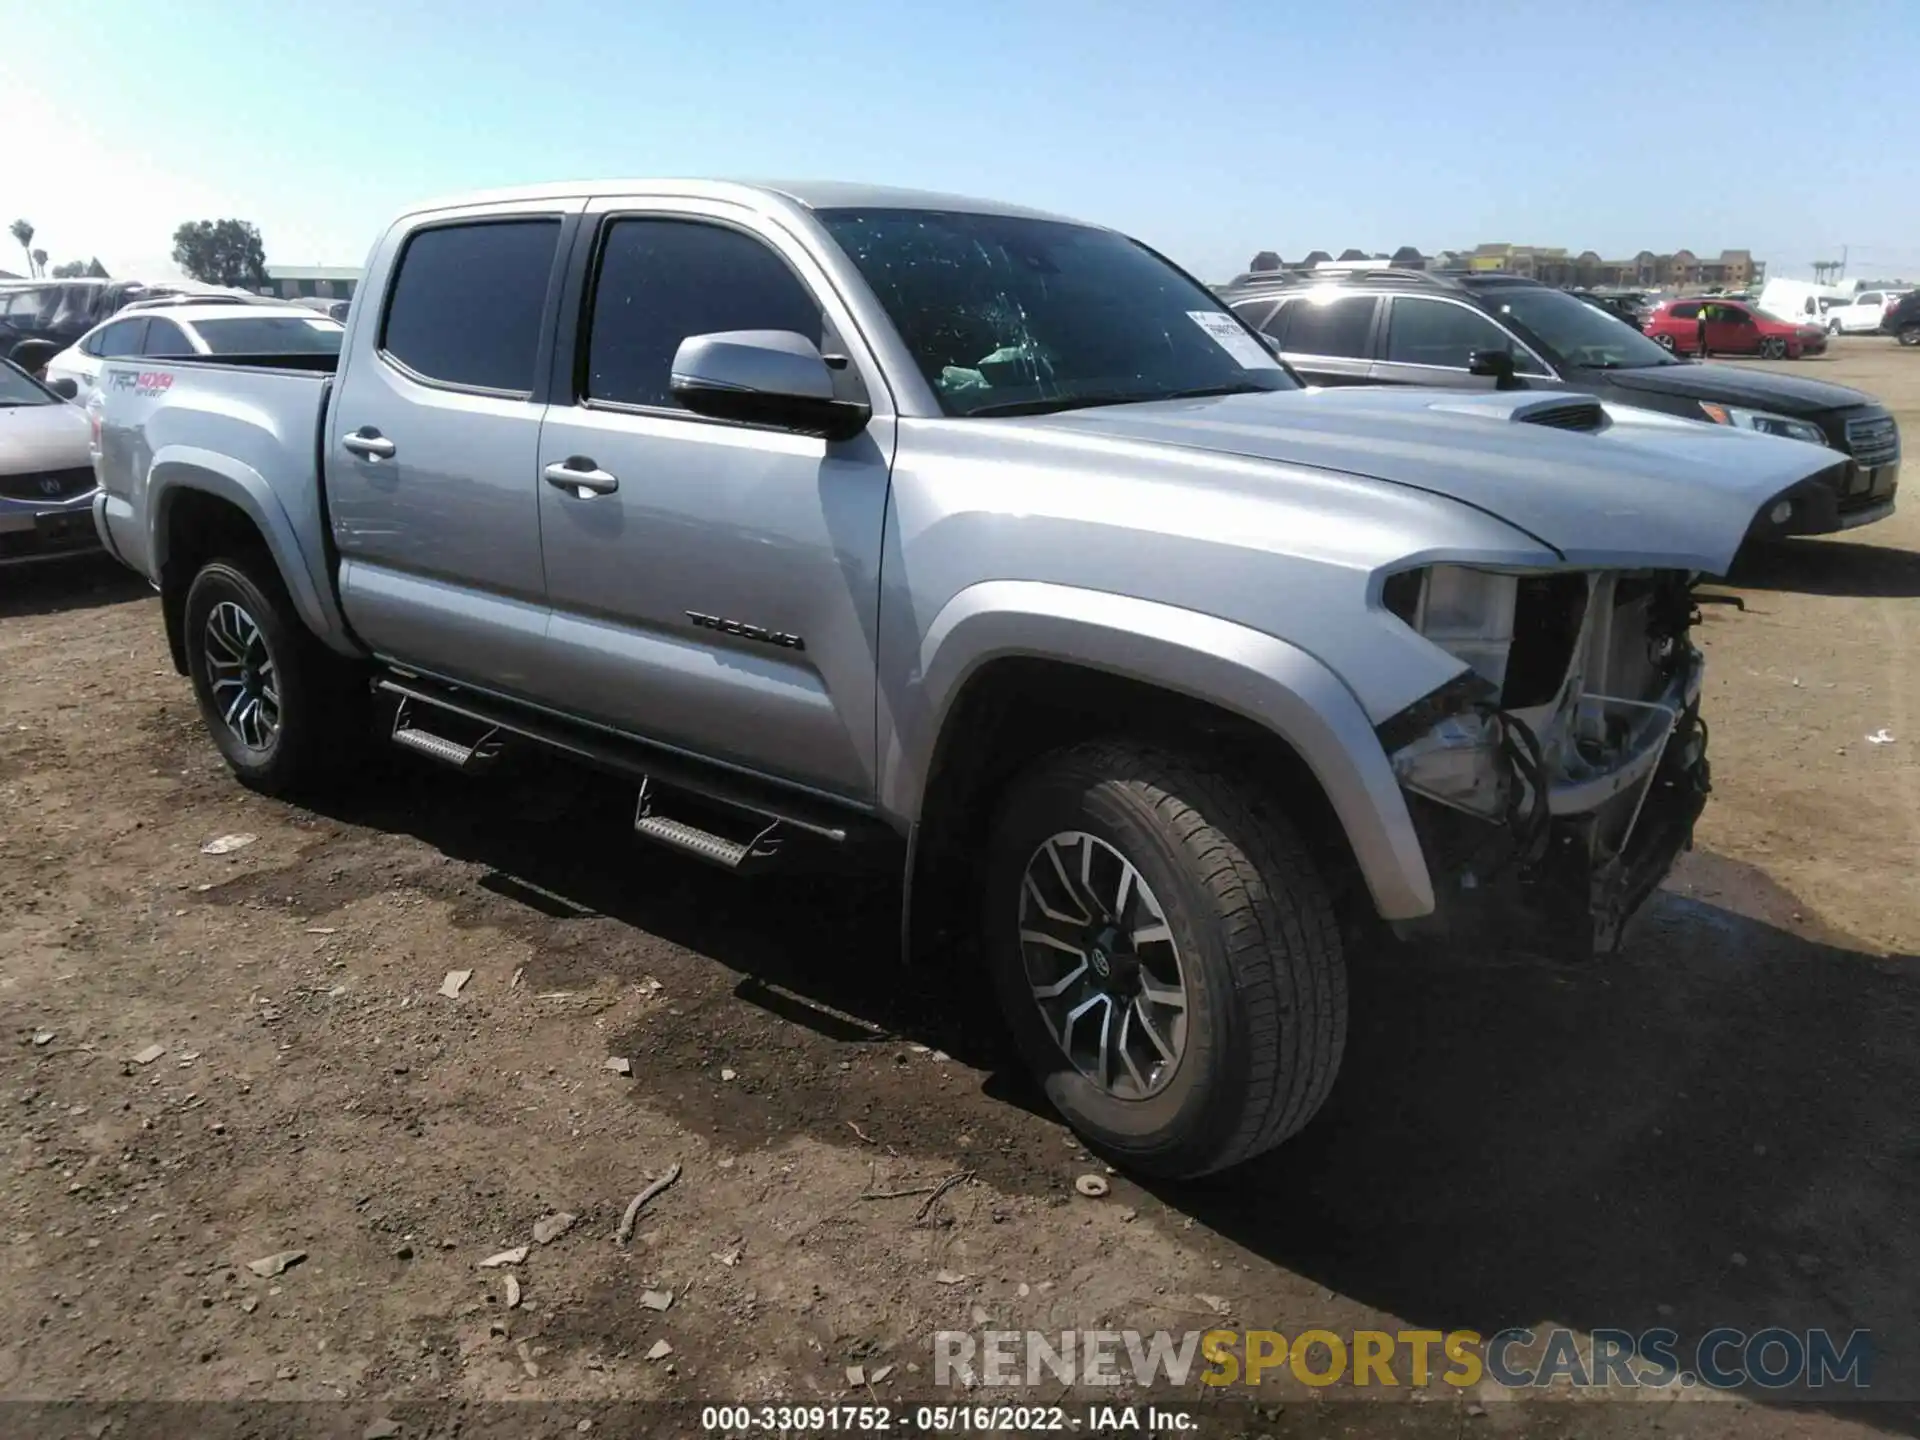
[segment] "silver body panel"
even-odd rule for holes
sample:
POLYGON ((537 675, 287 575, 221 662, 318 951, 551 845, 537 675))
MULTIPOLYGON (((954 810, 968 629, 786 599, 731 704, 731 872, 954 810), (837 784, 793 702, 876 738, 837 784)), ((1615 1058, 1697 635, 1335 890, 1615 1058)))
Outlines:
POLYGON ((941 733, 970 679, 1004 656, 1039 657, 1130 677, 1214 704, 1266 726, 1294 746, 1327 790, 1382 915, 1399 920, 1431 911, 1433 890, 1402 792, 1373 727, 1466 669, 1381 607, 1383 578, 1413 565, 1724 570, 1762 503, 1832 460, 1818 448, 1719 427, 1658 423, 1621 410, 1596 434, 1525 423, 1527 407, 1571 398, 1537 392, 1305 391, 1118 406, 1026 419, 947 419, 879 302, 811 213, 814 203, 1003 210, 982 202, 844 187, 665 181, 558 186, 454 200, 404 215, 375 246, 322 429, 322 382, 314 375, 149 362, 168 387, 103 380, 102 522, 117 555, 159 580, 166 495, 188 485, 231 499, 258 522, 308 624, 331 644, 509 695, 872 810, 905 834, 917 822, 941 733), (413 229, 465 214, 580 216, 578 247, 600 214, 713 219, 750 232, 785 259, 833 321, 872 400, 873 420, 853 440, 833 441, 680 413, 476 394, 418 382, 381 356, 376 332, 397 254, 413 229), (617 488, 577 492, 541 477, 558 464, 588 458, 617 488), (343 443, 377 430, 395 453, 371 460, 343 443))

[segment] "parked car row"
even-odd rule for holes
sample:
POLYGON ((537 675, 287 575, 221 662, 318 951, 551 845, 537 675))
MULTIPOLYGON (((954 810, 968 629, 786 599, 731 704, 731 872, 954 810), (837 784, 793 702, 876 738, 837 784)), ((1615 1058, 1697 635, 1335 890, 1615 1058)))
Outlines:
MULTIPOLYGON (((1674 353, 1694 348, 1702 301, 1662 302, 1650 323, 1652 338, 1566 292, 1520 277, 1383 269, 1330 276, 1252 273, 1221 289, 1238 316, 1265 335, 1285 361, 1313 385, 1340 386, 1380 384, 1578 391, 1612 403, 1824 445, 1846 459, 1828 473, 1826 487, 1796 497, 1786 512, 1769 516, 1759 529, 1764 536, 1822 533, 1870 523, 1893 511, 1900 459, 1897 426, 1890 412, 1865 393, 1842 386, 1750 368, 1694 363, 1674 353)), ((1789 325, 1739 302, 1713 301, 1707 322, 1709 347, 1719 353, 1803 354, 1826 343, 1823 331, 1789 325)))
POLYGON ((83 403, 92 392, 104 362, 118 358, 274 355, 285 354, 338 354, 344 329, 339 322, 292 303, 207 304, 182 296, 131 307, 92 330, 46 364, 46 381, 57 390, 83 403))
POLYGON ((11 283, 0 288, 0 358, 9 357, 18 343, 27 340, 49 341, 59 350, 71 345, 90 329, 135 303, 184 295, 204 301, 214 299, 248 304, 253 298, 242 292, 188 282, 149 283, 130 281, 78 278, 11 283))

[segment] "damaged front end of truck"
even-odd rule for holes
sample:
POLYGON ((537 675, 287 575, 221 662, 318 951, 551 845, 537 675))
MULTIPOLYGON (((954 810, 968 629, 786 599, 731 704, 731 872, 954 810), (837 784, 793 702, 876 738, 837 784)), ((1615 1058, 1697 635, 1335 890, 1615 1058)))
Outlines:
POLYGON ((1699 615, 1693 572, 1664 569, 1505 571, 1444 564, 1403 571, 1385 578, 1382 607, 1469 668, 1379 726, 1379 736, 1408 800, 1434 883, 1435 911, 1399 927, 1405 936, 1579 958, 1615 950, 1627 923, 1687 848, 1710 787, 1707 727, 1699 713, 1703 660, 1690 635, 1699 615))

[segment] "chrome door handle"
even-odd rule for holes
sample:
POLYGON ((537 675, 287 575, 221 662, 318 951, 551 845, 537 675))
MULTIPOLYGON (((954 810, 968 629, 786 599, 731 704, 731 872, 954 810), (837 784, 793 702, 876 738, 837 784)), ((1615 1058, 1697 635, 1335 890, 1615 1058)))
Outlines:
POLYGON ((375 433, 354 432, 342 437, 341 444, 346 450, 368 459, 390 459, 396 452, 397 448, 394 442, 375 433))
POLYGON ((617 477, 600 469, 590 460, 583 457, 572 457, 568 461, 549 464, 543 470, 544 479, 550 484, 562 489, 597 494, 607 494, 617 490, 619 483, 617 477))

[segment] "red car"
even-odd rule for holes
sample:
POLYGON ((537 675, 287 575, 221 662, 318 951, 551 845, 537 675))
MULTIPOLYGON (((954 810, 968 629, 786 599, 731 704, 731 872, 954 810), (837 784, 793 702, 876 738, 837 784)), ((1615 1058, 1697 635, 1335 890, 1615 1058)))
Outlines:
POLYGON ((1824 354, 1827 344, 1827 334, 1820 328, 1785 320, 1744 302, 1708 297, 1660 301, 1644 326, 1646 334, 1667 349, 1682 354, 1699 353, 1699 320, 1703 306, 1707 313, 1706 346, 1708 354, 1753 355, 1776 359, 1824 354))

